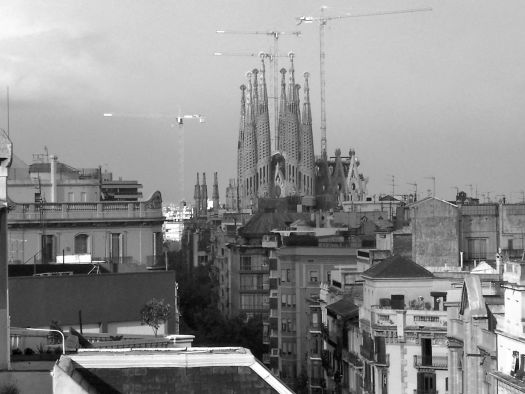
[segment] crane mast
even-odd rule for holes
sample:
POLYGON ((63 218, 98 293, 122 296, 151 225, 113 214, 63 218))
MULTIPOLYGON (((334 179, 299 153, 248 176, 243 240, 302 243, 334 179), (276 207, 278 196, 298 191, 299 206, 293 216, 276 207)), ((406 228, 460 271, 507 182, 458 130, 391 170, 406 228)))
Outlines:
POLYGON ((358 14, 348 14, 337 16, 332 16, 328 17, 324 16, 324 10, 328 7, 322 6, 320 10, 321 14, 319 17, 303 16, 296 18, 298 26, 302 23, 311 23, 315 21, 319 22, 320 62, 320 91, 321 95, 320 99, 321 103, 321 125, 320 129, 321 133, 321 156, 325 161, 327 158, 327 148, 326 125, 326 81, 325 62, 326 58, 325 45, 325 28, 328 21, 339 19, 374 16, 393 15, 397 14, 421 12, 432 11, 432 8, 403 9, 403 10, 384 11, 358 14))
POLYGON ((151 119, 164 118, 175 118, 178 126, 178 146, 179 152, 178 156, 179 160, 178 164, 179 190, 181 200, 185 199, 185 170, 184 172, 185 164, 185 158, 184 125, 185 119, 189 119, 198 120, 200 124, 205 122, 205 117, 200 114, 182 114, 179 108, 179 114, 176 116, 168 114, 130 114, 108 113, 104 113, 103 116, 109 118, 114 117, 137 118, 147 118, 151 119))

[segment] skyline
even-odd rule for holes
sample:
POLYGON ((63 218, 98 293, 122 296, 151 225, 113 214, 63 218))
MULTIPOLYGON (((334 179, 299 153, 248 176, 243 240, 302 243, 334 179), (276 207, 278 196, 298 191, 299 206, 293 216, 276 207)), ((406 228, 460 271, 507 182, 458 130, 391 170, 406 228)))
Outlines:
MULTIPOLYGON (((10 131, 15 154, 28 163, 33 153, 42 153, 45 147, 60 160, 76 167, 95 167, 100 165, 125 179, 135 179, 144 185, 145 198, 160 189, 166 202, 174 201, 177 189, 168 181, 177 175, 178 138, 175 117, 180 113, 205 115, 207 123, 189 122, 185 123, 185 198, 192 201, 196 173, 206 172, 209 186, 214 172, 218 171, 221 202, 230 178, 235 178, 240 99, 239 86, 246 82, 245 72, 259 66, 258 58, 247 56, 213 56, 214 52, 241 54, 273 51, 273 38, 263 35, 217 34, 215 30, 271 31, 301 31, 301 37, 283 36, 279 39, 280 53, 294 52, 297 76, 309 71, 315 150, 320 155, 319 52, 319 24, 296 25, 296 16, 320 16, 320 5, 327 5, 326 16, 431 7, 433 12, 329 21, 326 30, 326 91, 328 156, 338 147, 344 155, 352 147, 359 157, 363 174, 369 178, 368 194, 391 193, 394 174, 397 193, 411 193, 416 182, 420 196, 432 189, 432 177, 436 178, 436 198, 453 199, 456 188, 486 196, 506 195, 511 202, 522 201, 524 185, 514 185, 525 135, 519 131, 525 99, 524 54, 519 51, 525 41, 520 29, 525 10, 518 1, 509 1, 502 6, 489 1, 361 1, 352 2, 351 9, 345 1, 291 1, 284 4, 263 0, 255 2, 232 1, 195 3, 188 1, 131 2, 124 8, 119 1, 72 4, 63 1, 37 2, 24 1, 0 6, 0 51, 3 64, 0 68, 0 87, 10 87, 10 131), (109 112, 133 115, 106 120, 101 114, 109 112), (158 113, 172 115, 171 119, 155 117, 158 113)), ((5 99, 0 97, 0 127, 6 128, 5 99)), ((279 58, 280 66, 288 67, 288 60, 279 58)))

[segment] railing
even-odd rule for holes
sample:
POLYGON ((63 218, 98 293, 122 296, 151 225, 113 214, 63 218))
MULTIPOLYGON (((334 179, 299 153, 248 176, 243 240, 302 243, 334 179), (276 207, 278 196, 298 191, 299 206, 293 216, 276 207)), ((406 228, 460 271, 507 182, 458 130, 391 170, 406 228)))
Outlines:
POLYGON ((418 389, 414 389, 413 394, 438 394, 438 391, 436 390, 428 390, 418 389))
POLYGON ((448 356, 432 356, 427 359, 419 355, 414 355, 414 368, 427 368, 444 370, 448 369, 448 356))
POLYGON ((131 202, 105 202, 53 203, 14 203, 9 213, 9 217, 10 221, 33 221, 40 220, 42 214, 45 220, 70 219, 99 219, 122 218, 163 218, 161 206, 155 202, 151 201, 131 202))
POLYGON ((346 349, 343 349, 342 354, 342 359, 357 368, 362 368, 363 364, 363 363, 357 354, 346 349))
POLYGON ((406 316, 406 326, 424 326, 425 328, 429 327, 438 328, 446 328, 447 324, 447 311, 419 310, 408 310, 406 316))

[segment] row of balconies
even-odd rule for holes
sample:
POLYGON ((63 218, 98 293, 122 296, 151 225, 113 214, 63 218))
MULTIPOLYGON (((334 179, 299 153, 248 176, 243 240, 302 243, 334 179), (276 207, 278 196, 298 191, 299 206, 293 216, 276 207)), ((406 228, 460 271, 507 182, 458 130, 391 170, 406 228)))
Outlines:
POLYGON ((447 325, 447 311, 407 310, 400 311, 387 309, 373 308, 371 312, 372 325, 381 327, 394 326, 436 328, 441 328, 445 329, 447 325))

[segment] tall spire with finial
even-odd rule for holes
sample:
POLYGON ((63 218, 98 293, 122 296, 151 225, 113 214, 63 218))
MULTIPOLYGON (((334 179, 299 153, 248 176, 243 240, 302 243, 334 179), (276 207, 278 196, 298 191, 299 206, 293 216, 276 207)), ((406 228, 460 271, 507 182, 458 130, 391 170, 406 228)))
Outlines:
POLYGON ((197 171, 197 177, 195 186, 194 191, 194 215, 199 217, 201 205, 201 190, 199 182, 199 174, 197 171))
POLYGON ((286 69, 282 67, 280 71, 281 75, 281 89, 279 111, 279 116, 278 129, 276 132, 276 137, 278 141, 277 143, 278 149, 281 153, 285 150, 284 125, 287 109, 286 84, 286 69))
POLYGON ((202 174, 203 178, 203 182, 201 186, 201 213, 202 215, 206 215, 207 209, 208 200, 208 196, 206 180, 206 174, 204 173, 202 174))
POLYGON ((309 80, 310 74, 307 72, 304 73, 305 84, 304 91, 304 99, 301 123, 301 154, 300 158, 301 194, 311 196, 315 194, 315 163, 314 148, 312 124, 312 120, 310 100, 309 89, 309 80))
POLYGON ((256 136, 255 117, 253 105, 253 96, 252 73, 247 73, 248 85, 246 97, 246 114, 243 150, 243 183, 242 187, 244 192, 243 197, 243 204, 242 208, 246 208, 250 207, 250 200, 255 199, 257 191, 257 184, 256 180, 257 176, 257 141, 256 136))
MULTIPOLYGON (((243 176, 244 162, 244 136, 245 132, 246 112, 246 87, 244 84, 240 86, 241 94, 240 122, 239 127, 239 131, 237 153, 237 188, 243 185, 243 181, 244 175, 243 176)), ((243 195, 243 191, 241 188, 238 193, 241 198, 243 195)))
MULTIPOLYGON (((257 110, 255 126, 256 131, 257 171, 256 175, 257 193, 257 197, 269 197, 271 186, 270 168, 271 156, 271 138, 270 123, 267 99, 266 98, 266 88, 265 75, 264 58, 262 58, 261 81, 261 86, 258 86, 261 92, 258 92, 260 100, 257 103, 258 108, 257 110)), ((259 74, 255 73, 256 77, 259 74)))
POLYGON ((212 193, 213 209, 214 213, 218 213, 219 207, 219 197, 218 178, 218 173, 214 171, 214 180, 212 193))

